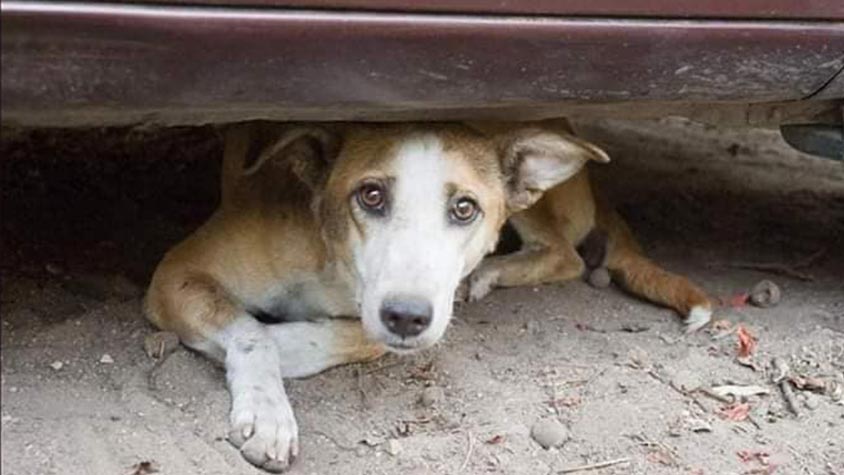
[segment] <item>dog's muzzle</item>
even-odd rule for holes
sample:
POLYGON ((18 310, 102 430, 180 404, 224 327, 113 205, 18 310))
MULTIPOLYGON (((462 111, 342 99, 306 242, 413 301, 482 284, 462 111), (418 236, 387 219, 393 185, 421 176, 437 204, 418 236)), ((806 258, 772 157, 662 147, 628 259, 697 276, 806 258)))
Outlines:
POLYGON ((433 310, 432 306, 428 301, 413 297, 396 297, 387 299, 382 304, 380 310, 380 319, 388 331, 404 340, 418 336, 430 326, 432 320, 433 310))

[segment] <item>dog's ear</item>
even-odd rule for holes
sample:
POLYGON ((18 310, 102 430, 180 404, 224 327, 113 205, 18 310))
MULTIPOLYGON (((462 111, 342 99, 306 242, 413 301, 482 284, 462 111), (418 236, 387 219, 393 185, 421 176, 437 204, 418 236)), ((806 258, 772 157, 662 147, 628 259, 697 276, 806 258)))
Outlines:
POLYGON ((254 175, 271 164, 289 169, 307 186, 312 189, 318 188, 325 180, 331 165, 339 152, 340 146, 340 138, 338 134, 318 126, 301 126, 285 129, 275 127, 271 129, 263 128, 253 135, 253 139, 245 154, 244 160, 241 165, 241 171, 244 176, 254 175))
POLYGON ((539 128, 526 128, 510 133, 501 134, 497 139, 498 151, 506 184, 508 210, 512 213, 528 208, 540 198, 545 191, 572 177, 590 160, 602 163, 610 161, 608 155, 598 147, 569 134, 554 132, 539 128))

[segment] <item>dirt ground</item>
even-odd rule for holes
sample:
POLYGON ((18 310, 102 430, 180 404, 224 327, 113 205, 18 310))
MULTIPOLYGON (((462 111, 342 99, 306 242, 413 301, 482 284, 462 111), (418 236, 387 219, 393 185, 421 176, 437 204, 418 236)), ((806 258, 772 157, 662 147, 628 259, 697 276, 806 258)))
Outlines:
MULTIPOLYGON (((719 129, 674 119, 655 122, 606 121, 581 124, 582 133, 608 149, 615 162, 593 170, 652 256, 667 268, 689 275, 725 303, 716 312, 717 326, 684 338, 673 313, 627 296, 615 287, 599 290, 579 281, 562 286, 496 291, 480 303, 460 307, 442 345, 412 357, 388 356, 372 364, 341 367, 305 380, 286 382, 298 418, 302 448, 291 474, 447 474, 467 473, 552 474, 592 464, 616 462, 585 474, 844 474, 844 165, 795 153, 772 131, 719 129), (782 303, 770 309, 744 305, 737 296, 765 278, 782 289, 782 303), (545 450, 531 437, 531 428, 541 421, 555 421, 566 433, 562 447, 545 450), (705 392, 725 385, 758 386, 769 393, 719 401, 705 392), (775 356, 791 367, 782 385, 792 390, 797 416, 789 408, 769 366, 775 356), (737 361, 739 334, 745 330, 759 340, 751 357, 737 361), (785 275, 736 267, 743 263, 779 263, 800 275, 785 275)), ((146 281, 162 253, 204 219, 214 206, 220 142, 212 128, 193 129, 34 132, 3 131, 0 183, 2 209, 2 474, 168 475, 257 473, 225 439, 229 399, 221 370, 183 348, 158 364, 144 353, 143 338, 154 330, 142 318, 140 301, 146 281)))

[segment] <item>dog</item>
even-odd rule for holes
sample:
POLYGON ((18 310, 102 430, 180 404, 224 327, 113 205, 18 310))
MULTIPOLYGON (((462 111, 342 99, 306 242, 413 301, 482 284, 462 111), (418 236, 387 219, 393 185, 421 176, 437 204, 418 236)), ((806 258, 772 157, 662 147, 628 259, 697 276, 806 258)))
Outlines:
MULTIPOLYGON (((711 319, 714 303, 705 292, 685 277, 664 270, 644 256, 642 249, 628 226, 590 181, 587 167, 583 167, 571 178, 551 188, 532 206, 511 216, 509 221, 523 242, 522 248, 515 253, 487 258, 468 280, 467 288, 463 290, 469 301, 479 300, 496 287, 533 286, 544 284, 561 284, 582 276, 585 271, 606 268, 614 281, 631 293, 650 301, 673 309, 685 318, 685 332, 691 333, 706 325, 711 319)), ((473 128, 490 136, 512 129, 516 124, 483 122, 468 124, 473 128)), ((563 119, 538 123, 565 136, 573 136, 571 125, 563 119)))
MULTIPOLYGON (((283 378, 309 376, 336 365, 372 360, 387 351, 403 353, 429 347, 441 338, 451 318, 456 288, 496 246, 501 227, 511 215, 529 208, 543 193, 577 174, 588 161, 607 162, 605 152, 564 131, 540 124, 486 133, 463 124, 353 124, 282 126, 264 122, 232 125, 225 133, 220 206, 203 226, 167 253, 154 272, 145 301, 146 315, 156 327, 177 333, 183 344, 223 364, 232 399, 229 438, 247 461, 270 472, 282 471, 299 453, 297 423, 284 389, 283 378)), ((495 260, 484 266, 474 281, 490 286, 511 284, 505 261, 495 260)))

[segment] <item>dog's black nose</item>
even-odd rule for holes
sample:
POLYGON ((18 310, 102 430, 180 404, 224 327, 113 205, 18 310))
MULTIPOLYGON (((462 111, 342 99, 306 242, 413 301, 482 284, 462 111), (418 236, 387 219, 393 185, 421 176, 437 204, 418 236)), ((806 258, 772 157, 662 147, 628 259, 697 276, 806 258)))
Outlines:
POLYGON ((430 325, 432 318, 432 308, 431 304, 423 300, 412 298, 386 299, 382 304, 380 311, 380 318, 389 331, 404 338, 416 336, 423 332, 430 325))

